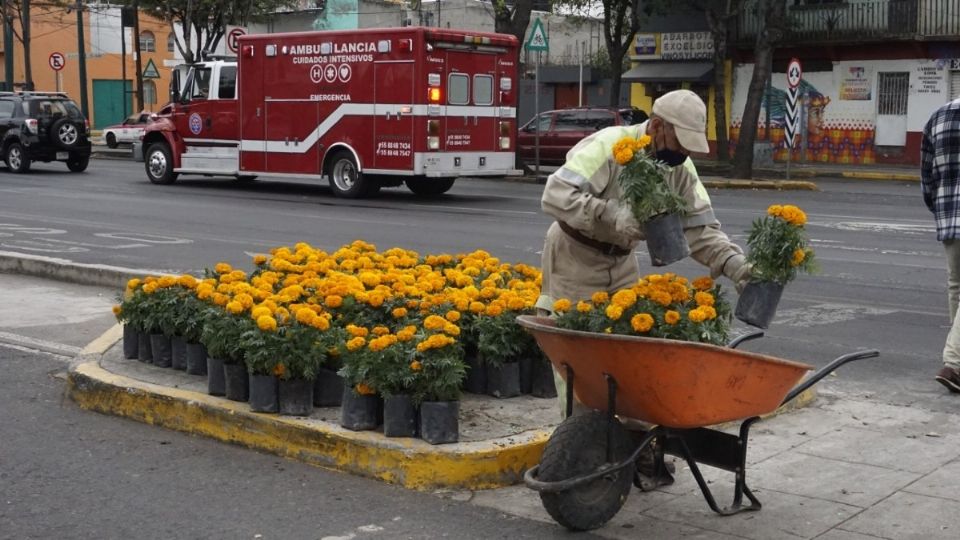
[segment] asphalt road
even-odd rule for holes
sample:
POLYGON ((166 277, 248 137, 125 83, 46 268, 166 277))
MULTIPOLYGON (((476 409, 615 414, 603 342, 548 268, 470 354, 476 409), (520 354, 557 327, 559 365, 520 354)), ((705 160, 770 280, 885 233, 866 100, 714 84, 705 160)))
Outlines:
MULTIPOLYGON (((263 179, 251 184, 208 178, 186 178, 171 186, 154 186, 147 181, 139 163, 96 160, 85 174, 70 174, 58 165, 37 165, 29 175, 17 176, 0 169, 0 250, 131 268, 196 272, 221 260, 248 267, 250 254, 301 241, 329 250, 359 238, 383 247, 402 246, 426 253, 461 252, 483 247, 505 260, 537 264, 548 219, 539 209, 540 185, 488 180, 461 180, 446 197, 436 200, 418 199, 403 188, 384 190, 378 199, 355 201, 336 200, 326 187, 306 181, 263 179)), ((878 348, 883 356, 847 367, 824 383, 837 390, 871 395, 880 400, 940 410, 954 410, 956 403, 932 378, 940 362, 940 353, 946 333, 945 262, 941 246, 936 242, 933 222, 920 199, 918 185, 909 183, 824 180, 820 192, 713 190, 714 208, 726 231, 742 245, 750 222, 773 203, 794 203, 808 211, 808 229, 822 267, 818 276, 802 276, 787 288, 777 319, 765 338, 745 348, 820 365, 846 352, 862 348, 878 348)), ((668 269, 693 278, 706 272, 689 259, 668 269)), ((645 253, 639 253, 645 270, 650 270, 645 253)))

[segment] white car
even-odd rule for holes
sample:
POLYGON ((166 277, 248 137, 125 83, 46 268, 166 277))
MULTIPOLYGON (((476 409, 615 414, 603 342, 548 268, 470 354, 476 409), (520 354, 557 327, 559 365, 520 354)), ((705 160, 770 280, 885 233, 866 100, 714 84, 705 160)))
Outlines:
POLYGON ((143 112, 129 116, 122 123, 106 127, 103 131, 103 137, 105 142, 109 148, 115 148, 122 143, 127 143, 131 144, 139 140, 144 133, 144 129, 148 124, 153 122, 152 113, 146 112, 143 112))

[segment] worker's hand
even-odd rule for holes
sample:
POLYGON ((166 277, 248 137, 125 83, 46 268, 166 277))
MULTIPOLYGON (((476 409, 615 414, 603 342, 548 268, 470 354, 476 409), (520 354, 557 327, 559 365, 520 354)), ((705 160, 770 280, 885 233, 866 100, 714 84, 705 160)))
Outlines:
POLYGON ((631 206, 624 203, 617 211, 615 219, 615 230, 621 235, 631 239, 637 239, 642 238, 643 233, 640 224, 634 215, 631 206))
POLYGON ((730 257, 724 265, 723 272, 730 280, 734 282, 737 292, 741 293, 746 285, 752 279, 752 264, 747 262, 745 256, 741 254, 737 254, 730 257))

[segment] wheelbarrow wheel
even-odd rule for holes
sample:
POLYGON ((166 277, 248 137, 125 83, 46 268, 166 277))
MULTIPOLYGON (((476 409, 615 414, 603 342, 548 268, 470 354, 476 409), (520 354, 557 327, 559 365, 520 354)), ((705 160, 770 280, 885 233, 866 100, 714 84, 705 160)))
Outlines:
MULTIPOLYGON (((607 462, 606 439, 609 425, 613 450, 611 457, 613 463, 627 459, 634 449, 629 434, 618 421, 610 419, 603 412, 592 412, 587 414, 572 416, 560 424, 547 442, 539 467, 538 480, 556 482, 591 473, 607 462)), ((634 468, 630 467, 609 474, 587 483, 562 492, 553 493, 541 492, 542 503, 548 512, 558 523, 571 530, 584 531, 599 528, 616 515, 626 501, 632 483, 634 468)))

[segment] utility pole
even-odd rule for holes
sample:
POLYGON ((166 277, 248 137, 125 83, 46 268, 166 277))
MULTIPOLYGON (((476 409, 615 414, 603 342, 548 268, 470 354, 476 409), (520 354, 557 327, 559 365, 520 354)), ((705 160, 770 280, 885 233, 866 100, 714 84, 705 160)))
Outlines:
POLYGON ((84 118, 90 119, 88 104, 87 85, 86 62, 83 12, 83 5, 82 0, 76 0, 77 27, 78 43, 79 80, 80 92, 80 102, 81 108, 84 118))
POLYGON ((136 88, 137 112, 144 110, 143 95, 143 88, 142 67, 140 42, 139 38, 140 34, 139 27, 139 0, 133 0, 132 6, 133 16, 133 29, 135 50, 136 88))
POLYGON ((121 7, 121 24, 120 28, 121 38, 121 73, 122 95, 122 102, 123 118, 125 119, 128 115, 127 105, 129 96, 127 88, 126 61, 126 46, 125 31, 127 26, 126 19, 127 7, 121 7))
POLYGON ((30 0, 21 0, 21 4, 22 16, 21 20, 22 26, 22 39, 24 54, 25 84, 25 90, 30 91, 34 91, 34 82, 32 78, 32 64, 30 56, 31 52, 30 39, 30 0))
POLYGON ((13 28, 9 4, 9 0, 3 0, 4 34, 4 55, 6 90, 13 91, 14 75, 14 41, 13 28))

